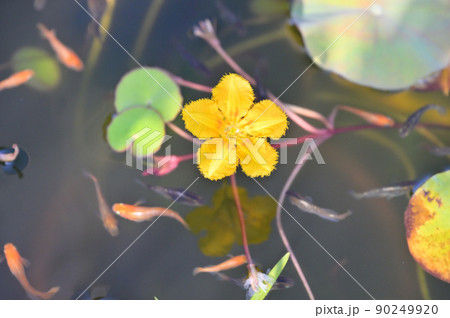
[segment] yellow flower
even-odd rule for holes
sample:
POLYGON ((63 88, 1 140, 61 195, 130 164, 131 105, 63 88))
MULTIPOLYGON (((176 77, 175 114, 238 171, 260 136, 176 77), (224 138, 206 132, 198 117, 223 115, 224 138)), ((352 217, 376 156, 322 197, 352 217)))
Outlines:
POLYGON ((203 176, 212 180, 218 180, 235 173, 239 163, 244 171, 249 177, 267 176, 273 171, 278 160, 278 152, 267 142, 267 138, 277 139, 283 137, 288 125, 285 113, 275 104, 269 100, 263 100, 253 105, 254 97, 252 88, 248 81, 236 74, 229 74, 222 77, 221 81, 212 89, 212 99, 201 99, 190 103, 184 107, 182 115, 187 130, 200 139, 205 139, 197 154, 199 169, 203 176))

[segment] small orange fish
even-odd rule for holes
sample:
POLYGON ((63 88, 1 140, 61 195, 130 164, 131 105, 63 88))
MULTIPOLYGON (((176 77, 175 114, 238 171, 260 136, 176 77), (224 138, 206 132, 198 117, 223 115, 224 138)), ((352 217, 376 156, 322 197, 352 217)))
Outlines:
POLYGON ((338 108, 354 114, 362 118, 373 125, 385 127, 391 127, 395 125, 395 121, 391 118, 382 114, 374 113, 355 108, 347 106, 339 105, 341 106, 337 106, 338 108))
POLYGON ((80 71, 84 68, 84 64, 75 52, 63 44, 56 36, 54 30, 49 30, 47 27, 38 22, 37 27, 45 38, 47 39, 55 52, 59 60, 67 67, 76 71, 80 71))
POLYGON ((203 272, 213 273, 231 269, 238 267, 247 263, 247 260, 245 255, 240 255, 233 257, 219 264, 211 266, 205 267, 198 267, 194 269, 193 274, 194 275, 203 272))
POLYGON ((54 287, 46 292, 42 292, 37 290, 31 286, 25 274, 24 265, 25 264, 29 263, 21 257, 15 246, 11 243, 4 244, 4 252, 8 266, 11 272, 17 279, 27 293, 32 297, 43 299, 50 299, 55 293, 59 291, 59 287, 54 287))
POLYGON ((21 85, 29 81, 34 75, 34 71, 30 69, 26 69, 26 70, 21 71, 11 75, 11 76, 1 81, 0 82, 0 91, 7 89, 13 88, 21 85))
POLYGON ((136 222, 150 221, 152 219, 159 216, 164 216, 176 219, 178 221, 186 228, 189 230, 189 226, 181 216, 176 212, 167 208, 159 207, 144 207, 140 206, 118 203, 113 205, 112 210, 118 215, 123 218, 136 222))
POLYGON ((99 209, 100 215, 105 229, 109 232, 111 236, 116 236, 119 234, 118 227, 118 223, 113 213, 109 207, 102 193, 100 186, 96 177, 87 171, 83 171, 84 175, 92 180, 94 184, 96 191, 99 209))

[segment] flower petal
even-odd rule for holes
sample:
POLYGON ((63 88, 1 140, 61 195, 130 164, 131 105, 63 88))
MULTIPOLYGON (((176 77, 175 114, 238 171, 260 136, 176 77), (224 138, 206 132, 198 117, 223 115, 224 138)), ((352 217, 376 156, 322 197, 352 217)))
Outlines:
POLYGON ((206 141, 202 144, 197 154, 198 166, 200 171, 204 177, 213 180, 218 180, 235 173, 238 162, 236 151, 236 139, 218 138, 214 138, 206 141))
POLYGON ((194 135, 199 138, 212 138, 219 137, 221 129, 223 129, 223 116, 220 112, 215 102, 209 99, 201 99, 192 102, 185 106, 182 112, 182 117, 185 123, 186 129, 190 131, 194 135))
POLYGON ((284 135, 288 125, 287 117, 283 110, 270 100, 263 100, 263 101, 256 103, 249 111, 240 124, 241 127, 245 127, 244 132, 253 137, 267 137, 276 139, 280 138, 284 135))
POLYGON ((240 118, 244 116, 253 104, 254 96, 252 88, 249 82, 239 75, 235 74, 229 74, 222 77, 221 81, 212 89, 212 98, 217 104, 219 108, 222 112, 226 120, 232 124, 238 122, 240 118))
POLYGON ((265 138, 243 138, 238 140, 237 151, 241 166, 246 175, 253 177, 268 176, 274 169, 278 161, 278 152, 269 144, 265 138))

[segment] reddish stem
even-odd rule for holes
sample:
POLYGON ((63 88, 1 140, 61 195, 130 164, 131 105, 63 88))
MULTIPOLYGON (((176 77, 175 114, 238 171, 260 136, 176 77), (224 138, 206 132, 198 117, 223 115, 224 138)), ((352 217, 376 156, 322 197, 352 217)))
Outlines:
MULTIPOLYGON (((290 175, 283 187, 277 202, 278 202, 276 213, 276 220, 277 228, 283 243, 286 249, 291 255, 291 259, 310 300, 314 300, 315 299, 311 289, 302 269, 291 247, 288 239, 286 235, 282 224, 281 217, 281 213, 282 205, 285 199, 286 193, 291 186, 297 175, 306 162, 303 158, 304 158, 309 154, 310 150, 310 149, 305 153, 299 164, 296 165, 290 175)), ((326 134, 322 137, 318 137, 316 141, 317 147, 326 140, 332 136, 326 134)))
POLYGON ((170 129, 184 139, 192 142, 196 144, 201 144, 201 142, 197 139, 193 137, 188 133, 184 130, 180 128, 171 122, 168 122, 167 125, 170 129))
MULTIPOLYGON (((298 145, 303 143, 307 139, 313 139, 321 137, 326 136, 332 137, 339 134, 368 130, 396 129, 400 128, 403 124, 399 123, 388 127, 365 124, 367 125, 359 125, 343 127, 335 128, 336 129, 325 130, 319 133, 310 134, 298 137, 295 143, 291 143, 290 140, 272 145, 276 150, 284 146, 289 147, 298 145)), ((450 126, 439 124, 428 124, 418 124, 416 127, 422 128, 450 130, 450 126)))
POLYGON ((257 282, 256 271, 255 266, 251 257, 247 239, 245 223, 244 216, 242 209, 241 204, 239 197, 238 191, 235 174, 230 177, 231 181, 231 184, 234 197, 239 217, 241 232, 244 249, 247 260, 247 266, 249 273, 253 280, 252 285, 253 289, 256 290, 257 282))
POLYGON ((192 153, 194 154, 189 154, 178 156, 177 157, 180 163, 181 162, 186 161, 192 159, 196 157, 196 154, 192 153))
POLYGON ((195 90, 204 92, 211 93, 212 88, 208 86, 193 82, 186 80, 178 76, 172 75, 172 78, 178 85, 190 88, 195 90))

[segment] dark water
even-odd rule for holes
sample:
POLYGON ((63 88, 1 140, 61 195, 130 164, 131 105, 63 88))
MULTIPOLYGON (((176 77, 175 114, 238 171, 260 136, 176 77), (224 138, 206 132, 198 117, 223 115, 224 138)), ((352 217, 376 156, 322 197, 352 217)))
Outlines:
MULTIPOLYGON (((169 202, 136 184, 133 180, 140 172, 126 166, 124 156, 113 153, 103 139, 102 125, 113 110, 110 96, 121 76, 136 65, 115 42, 107 39, 87 89, 81 96, 83 75, 64 69, 61 86, 52 92, 42 93, 23 87, 0 93, 0 145, 6 146, 17 142, 31 154, 31 163, 23 179, 0 174, 1 213, 0 218, 0 243, 13 242, 31 263, 27 273, 32 284, 43 290, 59 284, 57 299, 74 298, 105 270, 148 225, 120 220, 120 236, 111 238, 96 216, 97 204, 92 183, 82 176, 81 170, 86 169, 98 176, 108 202, 135 202, 144 198, 150 205, 167 206, 169 202)), ((286 202, 286 207, 296 218, 377 299, 422 299, 416 272, 416 265, 407 249, 403 219, 407 199, 354 201, 348 194, 349 189, 363 190, 439 171, 448 165, 448 160, 431 157, 416 147, 424 138, 417 134, 401 141, 394 130, 343 135, 331 139, 321 149, 327 165, 307 164, 294 183, 293 188, 314 198, 317 203, 342 211, 351 208, 355 214, 344 222, 335 224, 298 212, 286 202)), ((172 220, 162 218, 148 230, 94 285, 109 288, 108 296, 119 299, 222 299, 243 299, 244 291, 206 275, 191 276, 193 267, 219 262, 223 259, 206 257, 198 249, 197 238, 172 220)), ((284 10, 261 13, 263 1, 226 1, 242 18, 248 34, 241 36, 219 19, 219 34, 224 46, 246 70, 253 73, 258 59, 268 65, 262 77, 263 84, 279 95, 311 62, 300 49, 297 32, 287 26, 288 14, 284 10)), ((165 1, 157 16, 140 61, 143 65, 159 66, 193 81, 214 86, 222 74, 231 71, 203 41, 190 37, 189 30, 199 19, 219 17, 214 1, 205 0, 174 1, 165 1), (172 43, 173 36, 212 70, 212 76, 208 79, 196 72, 183 60, 172 43)), ((392 115, 402 121, 411 110, 428 103, 450 106, 450 102, 439 93, 385 93, 358 87, 313 67, 282 96, 284 101, 312 108, 327 114, 335 104, 347 104, 392 115)), ((49 50, 48 44, 39 37, 35 24, 40 21, 56 29, 58 36, 78 52, 82 52, 85 31, 90 19, 73 0, 50 1, 41 13, 34 12, 31 1, 2 1, 0 7, 2 48, 0 52, 0 61, 8 61, 14 51, 25 45, 35 45, 49 50)), ((285 229, 317 299, 368 299, 367 294, 287 216, 283 215, 285 229)), ((131 50, 151 1, 117 1, 110 31, 127 50, 131 50)), ((286 252, 274 225, 270 240, 250 248, 254 259, 265 268, 270 267, 286 252)), ((189 163, 185 163, 173 174, 163 177, 148 177, 147 182, 172 187, 187 187, 200 173, 189 163)), ((22 299, 27 296, 3 262, 0 266, 0 299, 22 299)), ((298 149, 289 149, 289 166, 280 166, 268 179, 261 179, 261 184, 276 197, 289 174, 298 149)), ((287 264, 284 274, 297 280, 295 287, 270 294, 271 299, 305 299, 307 294, 299 283, 293 265, 287 264)), ((428 275, 426 279, 432 299, 450 298, 450 286, 428 275)), ((210 204, 211 195, 223 184, 201 179, 190 189, 204 196, 210 204)), ((238 184, 246 187, 251 195, 264 195, 263 191, 249 178, 239 173, 238 184)), ((174 154, 187 154, 193 147, 184 140, 173 138, 171 143, 174 154)), ((186 101, 205 95, 183 88, 183 94, 186 101)), ((341 125, 357 123, 354 117, 343 115, 338 119, 341 125)), ((424 120, 448 123, 450 117, 440 118, 429 113, 424 120)), ((445 143, 450 144, 449 133, 431 131, 445 143)), ((287 136, 300 136, 303 132, 291 125, 287 136)), ((190 211, 190 207, 175 205, 174 209, 184 215, 190 211)), ((234 247, 232 254, 242 254, 242 247, 234 247)), ((237 269, 230 274, 237 277, 245 275, 237 269)), ((183 127, 181 119, 174 122, 183 127)))

